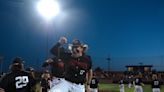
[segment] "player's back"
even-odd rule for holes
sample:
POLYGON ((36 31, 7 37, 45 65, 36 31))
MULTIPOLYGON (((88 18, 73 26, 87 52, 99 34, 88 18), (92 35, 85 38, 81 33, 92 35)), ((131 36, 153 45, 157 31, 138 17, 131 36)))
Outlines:
POLYGON ((0 87, 6 90, 4 91, 6 92, 29 92, 31 91, 31 87, 34 85, 34 81, 32 77, 30 77, 29 73, 28 73, 24 71, 18 71, 16 72, 12 72, 8 74, 5 76, 4 77, 1 81, 0 83, 0 87))
POLYGON ((160 88, 160 81, 156 79, 152 81, 152 88, 160 88))
POLYGON ((90 85, 90 88, 98 88, 98 79, 96 78, 92 78, 90 85))
POLYGON ((141 86, 142 80, 141 78, 136 78, 135 81, 135 85, 141 86))

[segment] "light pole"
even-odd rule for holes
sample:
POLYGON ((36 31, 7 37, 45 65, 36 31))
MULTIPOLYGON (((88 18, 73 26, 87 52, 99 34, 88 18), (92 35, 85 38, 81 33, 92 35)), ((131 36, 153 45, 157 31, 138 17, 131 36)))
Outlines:
POLYGON ((2 56, 0 56, 0 63, 1 65, 0 68, 1 66, 0 73, 4 72, 3 71, 3 61, 4 57, 2 56))
POLYGON ((105 60, 107 60, 108 66, 108 73, 110 70, 110 62, 111 58, 109 57, 105 60))
POLYGON ((48 50, 49 45, 48 47, 49 41, 49 30, 47 30, 47 27, 49 27, 49 22, 52 21, 53 18, 59 14, 60 10, 59 5, 57 1, 58 0, 40 0, 37 4, 37 9, 39 13, 46 21, 47 22, 48 22, 46 26, 47 33, 46 34, 46 51, 47 55, 46 56, 48 59, 49 55, 49 48, 48 50))

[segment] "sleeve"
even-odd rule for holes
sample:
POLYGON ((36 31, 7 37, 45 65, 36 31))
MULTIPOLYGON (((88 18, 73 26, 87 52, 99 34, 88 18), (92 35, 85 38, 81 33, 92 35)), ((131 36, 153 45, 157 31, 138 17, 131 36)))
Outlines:
POLYGON ((44 62, 42 65, 42 67, 46 67, 50 64, 48 62, 44 62))
POLYGON ((8 80, 8 76, 4 76, 0 82, 0 88, 7 89, 8 85, 8 81, 11 81, 9 80, 8 80))
POLYGON ((58 56, 59 50, 61 44, 59 42, 57 43, 50 49, 50 53, 56 56, 58 56))
POLYGON ((68 53, 67 49, 63 48, 65 47, 60 47, 61 45, 59 42, 53 46, 50 51, 51 53, 52 54, 58 58, 66 58, 64 57, 68 56, 69 53, 68 53))

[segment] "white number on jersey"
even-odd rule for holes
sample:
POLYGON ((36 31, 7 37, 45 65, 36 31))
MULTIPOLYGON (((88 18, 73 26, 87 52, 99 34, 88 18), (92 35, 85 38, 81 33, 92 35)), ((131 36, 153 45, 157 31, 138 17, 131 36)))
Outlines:
POLYGON ((159 85, 159 81, 154 81, 154 85, 159 85))
POLYGON ((95 80, 94 79, 92 80, 91 81, 92 84, 96 84, 95 80))
POLYGON ((80 75, 83 75, 85 72, 85 70, 80 70, 80 75))
POLYGON ((16 84, 16 89, 22 88, 26 86, 28 85, 26 84, 30 81, 29 80, 28 76, 19 76, 15 78, 16 81, 15 86, 16 84))
POLYGON ((136 79, 136 83, 140 82, 139 81, 139 79, 136 79))

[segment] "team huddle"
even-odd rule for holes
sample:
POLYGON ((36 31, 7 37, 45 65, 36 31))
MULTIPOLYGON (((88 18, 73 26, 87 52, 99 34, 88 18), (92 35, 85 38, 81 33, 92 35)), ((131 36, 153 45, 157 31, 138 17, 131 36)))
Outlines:
MULTIPOLYGON (((43 63, 42 67, 46 67, 50 66, 51 68, 51 72, 48 76, 49 71, 44 71, 44 75, 41 77, 45 78, 45 79, 41 81, 42 89, 40 92, 91 92, 98 92, 98 91, 94 89, 93 91, 90 87, 91 82, 92 78, 92 63, 91 58, 90 56, 86 54, 87 46, 86 44, 82 44, 79 40, 75 39, 73 40, 71 44, 68 45, 68 49, 63 47, 63 45, 67 43, 67 41, 66 37, 60 37, 59 41, 54 45, 50 51, 53 55, 43 63), (51 78, 50 81, 52 82, 48 82, 49 80, 47 79, 51 78), (49 86, 44 86, 44 85, 48 85, 49 86)), ((12 63, 10 67, 10 72, 3 77, 0 82, 0 92, 35 92, 35 86, 37 83, 33 76, 28 72, 24 70, 23 60, 20 59, 22 58, 15 58, 12 63)))

